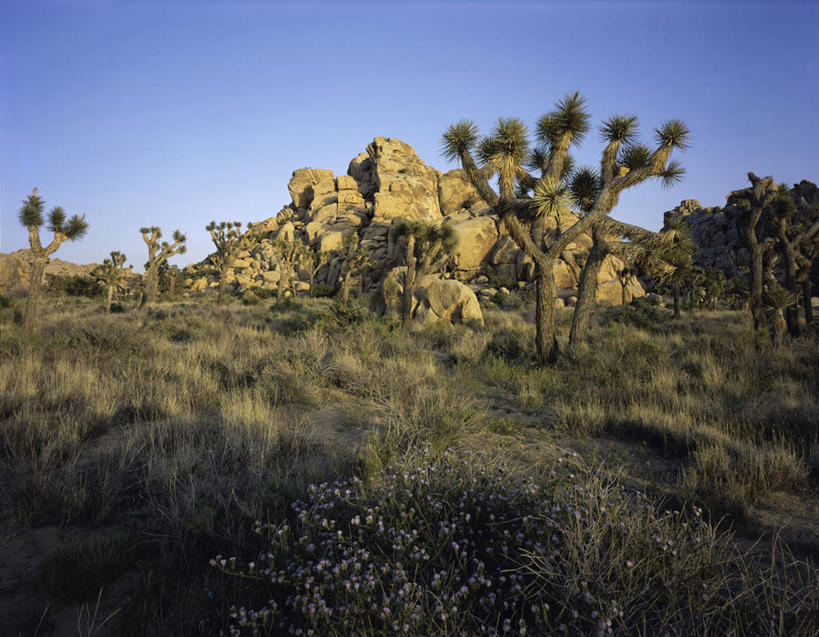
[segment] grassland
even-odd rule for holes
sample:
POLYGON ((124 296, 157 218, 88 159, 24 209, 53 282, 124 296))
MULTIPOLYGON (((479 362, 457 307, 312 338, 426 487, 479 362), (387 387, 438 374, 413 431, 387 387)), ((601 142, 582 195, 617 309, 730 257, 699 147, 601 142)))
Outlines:
POLYGON ((534 366, 532 309, 515 298, 485 309, 485 327, 438 325, 408 333, 356 305, 313 299, 217 307, 211 299, 160 303, 141 325, 133 311, 106 315, 97 300, 51 298, 35 343, 23 344, 15 315, 21 300, 12 298, 0 312, 0 543, 0 613, 15 634, 210 634, 248 624, 280 630, 351 633, 474 634, 481 632, 661 633, 811 634, 819 628, 819 580, 811 563, 819 553, 819 341, 810 334, 784 348, 755 351, 746 315, 734 311, 700 312, 674 322, 666 310, 643 307, 600 310, 588 346, 569 352, 552 369, 534 366), (307 545, 324 546, 329 569, 347 559, 333 551, 349 540, 349 551, 365 550, 384 575, 367 596, 337 589, 341 576, 322 580, 307 545), (490 514, 517 538, 499 558, 481 563, 506 574, 505 600, 488 598, 468 556, 451 545, 498 551, 504 540, 490 514), (270 571, 260 575, 259 554, 296 566, 271 583, 270 571), (388 532, 374 527, 354 532, 356 511, 377 511, 388 532), (449 521, 465 535, 446 540, 422 530, 449 521), (322 602, 297 599, 310 582, 322 602), (558 540, 552 545, 538 535, 548 521, 558 540), (314 603, 336 609, 322 619, 309 606, 314 603), (424 517, 426 525, 406 519, 408 510, 424 517), (427 552, 428 567, 414 565, 427 552), (377 587, 380 607, 370 608, 377 587))

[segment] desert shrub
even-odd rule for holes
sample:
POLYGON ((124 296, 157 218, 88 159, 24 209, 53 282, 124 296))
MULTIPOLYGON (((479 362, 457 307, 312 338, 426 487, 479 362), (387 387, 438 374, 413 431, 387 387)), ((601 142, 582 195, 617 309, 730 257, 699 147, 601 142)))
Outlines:
POLYGON ((373 314, 360 304, 354 301, 346 301, 336 300, 322 313, 318 316, 318 324, 323 327, 333 329, 346 329, 350 327, 359 325, 365 321, 374 318, 373 314))
POLYGON ((244 305, 255 305, 261 302, 262 298, 258 295, 256 291, 252 290, 248 290, 242 294, 241 300, 244 305))
POLYGON ((356 479, 310 487, 306 498, 295 503, 289 523, 256 526, 269 545, 256 559, 243 565, 235 558, 216 557, 210 564, 224 572, 257 582, 257 608, 234 607, 231 615, 235 633, 344 634, 554 634, 689 634, 768 631, 775 617, 792 634, 817 628, 816 572, 809 569, 809 581, 798 592, 739 556, 693 508, 689 512, 659 511, 646 498, 628 496, 620 487, 567 457, 567 467, 534 479, 517 476, 508 468, 477 457, 444 455, 439 462, 405 461, 367 485, 356 479))
POLYGON ((531 303, 533 299, 533 294, 527 294, 524 292, 520 292, 515 288, 508 294, 498 293, 491 297, 490 302, 494 304, 499 308, 504 309, 517 309, 525 306, 531 303))
POLYGON ((531 348, 524 342, 525 338, 523 334, 511 331, 501 331, 494 334, 485 349, 486 353, 509 361, 522 360, 530 357, 531 348))
POLYGON ((487 287, 495 288, 498 289, 502 287, 505 287, 510 290, 517 287, 517 281, 515 278, 504 275, 500 273, 494 268, 490 268, 486 273, 488 280, 487 287))
POLYGON ((11 306, 12 302, 12 298, 3 294, 0 294, 0 310, 12 307, 11 306))
POLYGON ((38 574, 45 589, 49 594, 63 602, 78 602, 89 599, 97 595, 100 589, 116 579, 134 564, 138 556, 133 538, 123 534, 108 536, 94 535, 64 544, 45 556, 38 566, 38 574))
POLYGON ((616 323, 634 326, 643 329, 650 328, 666 321, 669 317, 669 313, 664 309, 654 305, 644 297, 637 297, 630 304, 623 306, 610 306, 605 309, 603 316, 603 324, 609 324, 616 323))
POLYGON ((335 285, 328 283, 315 283, 313 286, 313 297, 319 298, 328 297, 332 297, 337 293, 337 288, 335 285))
POLYGON ((113 302, 111 305, 110 312, 114 314, 125 313, 127 309, 122 303, 117 302, 113 302))
POLYGON ((63 296, 82 296, 90 298, 94 298, 103 293, 103 286, 91 276, 83 275, 47 275, 48 284, 48 288, 52 293, 63 296))

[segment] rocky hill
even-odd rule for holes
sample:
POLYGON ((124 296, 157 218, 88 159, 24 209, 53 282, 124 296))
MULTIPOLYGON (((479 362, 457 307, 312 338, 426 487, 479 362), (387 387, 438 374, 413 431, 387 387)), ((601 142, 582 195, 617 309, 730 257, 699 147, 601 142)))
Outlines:
MULTIPOLYGON (((683 218, 690 227, 692 237, 699 249, 694 256, 695 263, 703 267, 712 267, 722 270, 729 279, 748 267, 749 255, 743 239, 745 224, 744 214, 734 204, 735 199, 747 196, 747 191, 743 189, 730 192, 726 198, 726 206, 704 207, 696 200, 684 200, 675 208, 664 213, 664 223, 673 218, 683 218)), ((819 188, 811 181, 803 180, 791 188, 790 193, 798 210, 807 210, 819 204, 819 188)), ((761 230, 763 235, 772 231, 765 228, 763 220, 761 230)))
MULTIPOLYGON (((0 253, 0 292, 16 287, 27 287, 29 279, 29 249, 22 249, 8 254, 0 253)), ((46 265, 45 275, 64 276, 83 276, 89 274, 98 264, 77 264, 57 258, 51 258, 46 265)))
MULTIPOLYGON (((409 144, 394 138, 377 137, 349 165, 346 175, 335 176, 330 170, 304 168, 294 171, 288 187, 291 200, 277 215, 261 223, 268 237, 252 250, 242 253, 229 278, 233 286, 239 290, 259 287, 273 289, 278 281, 271 241, 277 238, 299 238, 318 250, 332 251, 340 247, 346 237, 356 234, 378 265, 359 284, 364 292, 377 293, 380 284, 401 261, 395 246, 390 243, 390 228, 398 219, 425 220, 435 223, 450 222, 458 235, 459 243, 451 277, 465 284, 482 299, 503 292, 489 286, 490 281, 520 288, 532 285, 534 265, 511 240, 500 232, 497 215, 480 197, 460 168, 443 173, 427 165, 409 144)), ((621 303, 621 288, 615 274, 623 265, 614 257, 607 257, 599 278, 598 300, 621 303)), ((576 290, 577 274, 561 259, 554 268, 560 299, 571 302, 576 290)), ((317 281, 335 283, 339 278, 340 260, 335 256, 318 276, 317 281)), ((591 237, 583 236, 568 248, 573 253, 585 252, 591 245, 591 237)), ((644 295, 644 290, 636 280, 628 286, 628 298, 644 295)), ((192 278, 193 287, 200 289, 213 282, 192 278)), ((569 226, 576 219, 570 212, 561 221, 569 226)))

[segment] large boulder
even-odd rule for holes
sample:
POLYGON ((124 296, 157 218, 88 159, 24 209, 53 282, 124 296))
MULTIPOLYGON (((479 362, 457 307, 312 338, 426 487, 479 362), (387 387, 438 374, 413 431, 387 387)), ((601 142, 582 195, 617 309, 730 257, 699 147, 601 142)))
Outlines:
MULTIPOLYGON (((412 316, 415 321, 421 324, 438 321, 446 321, 452 323, 483 322, 483 317, 478 299, 470 288, 459 281, 448 279, 440 279, 435 276, 429 275, 418 278, 413 295, 412 316)), ((400 315, 401 303, 406 267, 398 267, 390 271, 382 281, 381 290, 381 311, 394 316, 400 315)))
POLYGON ((0 291, 5 291, 17 287, 27 287, 29 280, 29 264, 27 260, 27 251, 22 250, 9 254, 4 254, 0 253, 0 291))
POLYGON ((333 180, 333 171, 322 169, 303 168, 294 171, 288 185, 288 189, 293 203, 293 207, 297 209, 307 208, 313 200, 313 186, 325 179, 333 180))
POLYGON ((438 220, 441 216, 438 192, 438 172, 423 162, 411 146, 395 138, 376 137, 367 148, 367 159, 360 155, 352 161, 348 170, 350 176, 358 183, 361 193, 374 198, 374 218, 386 220, 396 218, 438 220))
POLYGON ((465 208, 468 209, 480 203, 485 204, 469 180, 464 170, 456 169, 441 175, 438 181, 439 202, 442 214, 447 215, 455 213, 465 208))
POLYGON ((458 237, 458 245, 456 251, 456 264, 459 270, 473 271, 481 269, 498 240, 499 235, 496 223, 493 217, 487 216, 472 217, 468 215, 464 218, 457 218, 452 220, 452 226, 458 237))

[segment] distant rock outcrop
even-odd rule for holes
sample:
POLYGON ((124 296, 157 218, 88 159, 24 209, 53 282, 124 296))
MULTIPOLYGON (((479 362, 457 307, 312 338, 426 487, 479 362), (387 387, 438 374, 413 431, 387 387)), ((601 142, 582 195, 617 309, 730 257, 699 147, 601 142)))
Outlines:
MULTIPOLYGON (((697 200, 684 200, 675 208, 664 213, 664 225, 670 218, 683 218, 691 229, 691 235, 698 248, 693 259, 698 266, 721 269, 729 279, 748 267, 749 257, 743 235, 746 225, 745 215, 735 204, 736 199, 747 197, 747 188, 728 193, 725 206, 703 207, 697 200)), ((819 204, 819 188, 810 181, 803 180, 789 190, 797 209, 808 209, 819 204)), ((766 228, 764 217, 759 228, 762 234, 772 234, 772 229, 766 228)))
MULTIPOLYGON (((0 292, 9 290, 16 287, 27 288, 29 283, 30 273, 29 249, 22 249, 9 254, 0 253, 0 292)), ((51 258, 47 263, 45 269, 45 275, 62 276, 84 276, 89 274, 98 264, 77 264, 57 258, 51 258)))
MULTIPOLYGON (((531 286, 534 276, 534 265, 499 228, 498 216, 480 197, 462 170, 458 169, 443 173, 426 164, 411 146, 395 138, 377 137, 348 166, 347 174, 336 176, 329 170, 306 168, 295 170, 288 185, 291 201, 279 213, 260 224, 268 236, 250 250, 240 253, 229 279, 234 288, 247 289, 256 286, 269 289, 275 288, 279 281, 272 240, 299 238, 314 248, 331 253, 341 247, 345 239, 355 234, 377 266, 365 274, 358 287, 375 295, 390 271, 401 264, 400 254, 390 242, 390 229, 398 218, 451 224, 460 239, 456 254, 448 269, 448 278, 467 284, 471 293, 487 289, 488 274, 517 287, 531 286)), ((609 256, 602 269, 598 299, 620 304, 622 296, 616 273, 623 263, 609 256)), ((337 283, 340 272, 340 257, 334 254, 317 274, 316 282, 337 283)), ((558 288, 574 293, 577 283, 565 262, 559 260, 555 266, 558 288)), ((580 252, 590 249, 592 239, 584 234, 569 247, 569 251, 580 252)), ((436 316, 453 316, 458 313, 432 303, 428 306, 436 316)), ((645 295, 636 279, 628 288, 628 298, 645 295)), ((566 226, 577 218, 569 212, 561 221, 566 226)), ((299 279, 306 280, 306 272, 296 272, 299 279)), ((426 298, 419 298, 420 308, 427 302, 426 298)), ((189 269, 192 281, 196 279, 193 269, 189 269)), ((454 284, 446 284, 451 291, 456 289, 454 284)))

